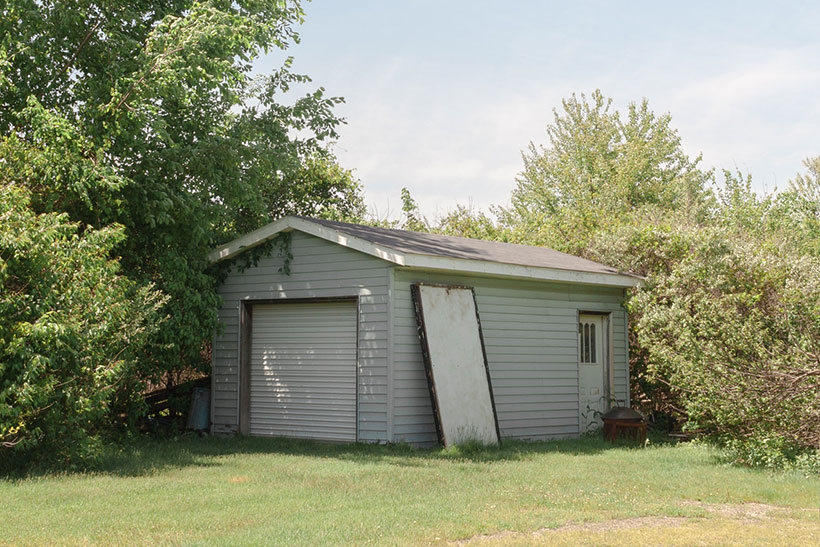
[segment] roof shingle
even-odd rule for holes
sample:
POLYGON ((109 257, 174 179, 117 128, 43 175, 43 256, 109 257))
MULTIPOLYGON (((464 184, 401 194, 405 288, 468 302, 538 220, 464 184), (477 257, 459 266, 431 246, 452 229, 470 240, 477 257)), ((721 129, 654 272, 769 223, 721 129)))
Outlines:
POLYGON ((433 256, 485 261, 525 266, 607 274, 623 274, 614 268, 572 255, 547 248, 442 235, 376 227, 327 220, 299 217, 303 219, 360 239, 405 253, 433 256))

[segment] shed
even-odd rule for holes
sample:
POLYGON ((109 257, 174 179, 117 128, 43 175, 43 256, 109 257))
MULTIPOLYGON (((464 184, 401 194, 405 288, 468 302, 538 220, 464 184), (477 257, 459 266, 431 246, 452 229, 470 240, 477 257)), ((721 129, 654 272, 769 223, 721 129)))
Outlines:
POLYGON ((271 252, 244 270, 233 267, 219 287, 222 303, 212 354, 212 433, 295 437, 334 441, 397 442, 425 445, 437 443, 436 429, 410 288, 417 283, 471 287, 475 295, 501 438, 539 440, 577 436, 612 406, 629 404, 627 316, 622 304, 627 289, 640 283, 637 277, 594 262, 549 249, 290 216, 281 219, 218 248, 209 256, 213 262, 236 259, 253 247, 281 237, 271 252))

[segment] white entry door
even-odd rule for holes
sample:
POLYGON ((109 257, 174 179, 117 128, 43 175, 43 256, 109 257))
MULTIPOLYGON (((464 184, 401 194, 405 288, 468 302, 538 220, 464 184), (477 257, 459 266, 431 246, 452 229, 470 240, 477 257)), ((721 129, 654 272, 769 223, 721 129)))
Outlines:
POLYGON ((608 410, 609 404, 606 388, 607 384, 606 377, 607 371, 604 338, 606 322, 604 316, 581 314, 579 318, 578 333, 579 361, 579 424, 581 433, 600 427, 601 423, 601 415, 608 410))

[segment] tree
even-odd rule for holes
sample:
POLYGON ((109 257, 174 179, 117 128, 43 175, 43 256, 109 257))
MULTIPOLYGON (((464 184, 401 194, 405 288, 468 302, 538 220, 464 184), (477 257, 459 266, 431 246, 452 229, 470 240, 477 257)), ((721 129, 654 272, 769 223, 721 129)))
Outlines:
POLYGON ((326 97, 321 87, 286 106, 278 98, 294 84, 309 82, 309 78, 292 72, 290 58, 273 74, 254 78, 251 63, 263 52, 286 49, 299 38, 294 28, 304 17, 299 1, 260 0, 154 0, 126 2, 10 0, 0 10, 0 129, 9 136, 7 161, 9 184, 30 189, 34 213, 66 212, 79 229, 122 224, 124 236, 111 251, 121 256, 122 274, 143 287, 154 285, 169 297, 162 311, 168 320, 153 336, 142 360, 142 373, 151 377, 189 366, 208 366, 202 359, 202 345, 216 326, 215 276, 208 274, 207 252, 213 247, 284 214, 295 212, 353 218, 361 214, 360 185, 338 166, 325 144, 334 138, 341 120, 332 112, 341 99, 326 97), (75 159, 82 159, 106 176, 89 178, 75 168, 75 159), (31 149, 45 152, 33 163, 26 158, 31 149))
MULTIPOLYGON (((717 203, 709 187, 713 173, 699 169, 699 158, 692 160, 683 152, 681 142, 668 114, 658 116, 651 111, 646 100, 628 105, 625 115, 612 109, 612 101, 596 90, 590 97, 573 95, 562 102, 562 110, 554 110, 554 122, 547 127, 548 146, 530 145, 523 155, 524 166, 513 191, 511 208, 497 208, 500 226, 497 234, 513 242, 545 246, 609 264, 622 270, 648 276, 667 271, 686 255, 697 227, 715 215, 717 203)), ((630 334, 630 364, 633 401, 644 401, 647 410, 675 412, 672 395, 664 382, 650 374, 649 353, 640 344, 634 330, 630 334)), ((640 312, 633 308, 633 320, 637 320, 640 312)))
POLYGON ((820 203, 820 156, 808 158, 803 162, 808 172, 805 174, 798 173, 794 179, 789 183, 790 190, 800 195, 807 201, 815 204, 820 203))
POLYGON ((563 112, 554 111, 554 121, 547 129, 549 146, 537 146, 531 142, 523 156, 524 166, 512 195, 512 208, 500 210, 500 221, 511 230, 513 239, 523 243, 534 243, 573 253, 584 253, 595 234, 612 226, 630 223, 631 219, 654 210, 684 214, 692 218, 699 218, 708 213, 709 195, 706 186, 712 175, 697 168, 700 158, 692 160, 683 152, 678 134, 671 126, 671 118, 668 114, 657 116, 649 109, 647 101, 630 104, 624 121, 619 112, 611 110, 612 101, 596 90, 588 100, 584 94, 562 101, 563 112))
POLYGON ((425 217, 420 213, 418 205, 416 201, 411 195, 408 189, 403 187, 401 191, 402 209, 404 220, 401 227, 406 230, 421 232, 429 232, 430 228, 429 223, 425 217))
POLYGON ((497 225, 492 218, 483 213, 460 205, 439 220, 433 231, 440 234, 477 239, 501 241, 506 241, 506 235, 497 225))
POLYGON ((778 194, 775 199, 776 215, 781 220, 782 226, 781 231, 791 244, 799 248, 803 253, 815 256, 820 256, 820 156, 807 159, 803 163, 809 172, 805 174, 799 174, 791 181, 787 190, 778 194))

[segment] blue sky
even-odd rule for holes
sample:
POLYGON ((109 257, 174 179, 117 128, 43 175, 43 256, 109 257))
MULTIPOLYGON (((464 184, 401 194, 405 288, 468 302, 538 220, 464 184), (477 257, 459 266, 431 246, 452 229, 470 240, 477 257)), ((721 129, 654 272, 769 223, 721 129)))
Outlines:
MULTIPOLYGON (((364 186, 366 202, 376 216, 396 218, 400 212, 400 187, 407 187, 431 220, 462 204, 485 210, 492 204, 506 204, 522 166, 521 152, 529 143, 546 144, 546 128, 562 98, 600 88, 620 108, 646 97, 655 113, 669 112, 689 155, 703 154, 703 166, 751 172, 757 190, 783 188, 802 167, 802 159, 820 154, 820 2, 683 2, 668 6, 658 2, 414 1, 316 0, 306 5, 307 21, 298 29, 303 41, 286 52, 294 57, 294 70, 308 75, 331 95, 345 97, 337 112, 348 120, 334 149, 342 165, 353 170, 364 186)), ((257 61, 258 71, 270 71, 282 61, 281 53, 257 61)))

